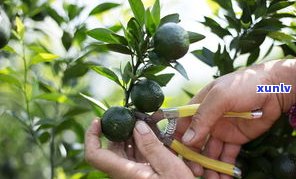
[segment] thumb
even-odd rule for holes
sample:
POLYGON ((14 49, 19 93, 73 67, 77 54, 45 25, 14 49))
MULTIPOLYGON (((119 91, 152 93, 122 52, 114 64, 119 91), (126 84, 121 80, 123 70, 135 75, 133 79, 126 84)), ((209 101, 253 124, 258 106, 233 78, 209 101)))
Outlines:
POLYGON ((141 153, 146 159, 150 164, 155 171, 159 174, 172 169, 173 167, 174 169, 174 164, 181 162, 182 161, 178 158, 172 153, 158 140, 156 136, 145 122, 141 121, 137 121, 136 126, 134 132, 134 136, 136 144, 138 148, 141 153))
POLYGON ((211 129, 215 124, 218 119, 222 117, 225 111, 227 106, 226 101, 226 95, 228 95, 222 91, 224 90, 218 90, 217 88, 213 88, 204 99, 195 115, 192 118, 191 124, 189 126, 182 138, 183 143, 188 144, 186 145, 198 144, 205 140, 211 129))

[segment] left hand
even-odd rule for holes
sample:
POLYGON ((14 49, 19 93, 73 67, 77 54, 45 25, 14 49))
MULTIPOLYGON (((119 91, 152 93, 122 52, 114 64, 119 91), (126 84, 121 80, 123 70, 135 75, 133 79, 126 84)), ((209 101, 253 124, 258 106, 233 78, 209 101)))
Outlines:
POLYGON ((191 171, 182 160, 169 151, 157 138, 147 124, 142 121, 138 121, 134 130, 133 133, 134 138, 137 149, 133 152, 128 154, 125 149, 124 144, 114 143, 111 146, 112 151, 107 149, 102 149, 99 139, 99 135, 101 134, 101 125, 99 120, 94 120, 85 135, 85 158, 91 165, 97 169, 107 173, 113 178, 128 179, 144 179, 148 178, 157 179, 164 179, 168 178, 170 179, 177 178, 195 179, 191 171), (137 151, 142 155, 132 155, 137 151), (130 158, 131 156, 135 157, 130 158))

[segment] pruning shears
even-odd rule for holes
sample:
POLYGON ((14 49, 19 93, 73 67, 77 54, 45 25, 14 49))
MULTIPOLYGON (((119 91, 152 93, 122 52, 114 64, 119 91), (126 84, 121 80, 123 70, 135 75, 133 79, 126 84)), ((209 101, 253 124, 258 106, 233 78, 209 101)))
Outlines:
MULTIPOLYGON (((212 159, 200 154, 195 152, 174 138, 173 136, 176 129, 177 119, 181 117, 187 117, 192 116, 198 111, 199 104, 191 104, 193 105, 188 105, 171 108, 166 108, 160 109, 152 114, 151 115, 144 113, 139 112, 135 112, 135 116, 140 120, 146 121, 151 128, 159 139, 168 147, 172 149, 184 158, 191 161, 198 163, 202 166, 209 169, 225 174, 233 176, 241 179, 241 170, 237 167, 231 164, 217 160, 212 159), (160 131, 156 124, 163 119, 168 119, 168 123, 164 131, 160 131)), ((253 119, 260 118, 263 114, 262 110, 256 110, 248 112, 228 112, 224 114, 224 117, 237 117, 247 119, 253 119)))

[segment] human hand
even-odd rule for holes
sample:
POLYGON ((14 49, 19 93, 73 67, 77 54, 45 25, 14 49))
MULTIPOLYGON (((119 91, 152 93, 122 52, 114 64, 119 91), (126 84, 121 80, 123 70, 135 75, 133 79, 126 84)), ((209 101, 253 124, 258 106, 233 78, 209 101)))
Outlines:
MULTIPOLYGON (((121 147, 117 147, 113 148, 113 151, 101 148, 99 137, 101 134, 101 124, 99 120, 94 120, 85 135, 85 159, 95 168, 109 174, 112 178, 129 179, 144 179, 148 178, 157 179, 167 179, 165 178, 173 179, 184 178, 189 179, 194 177, 192 173, 182 160, 181 160, 167 149, 163 145, 157 138, 147 124, 142 121, 138 121, 133 132, 135 143, 140 153, 145 159, 146 163, 139 162, 136 156, 134 159, 135 161, 128 159, 128 156, 121 147)), ((140 157, 141 161, 144 158, 140 157)))
MULTIPOLYGON (((275 61, 249 68, 226 75, 212 82, 203 89, 192 99, 190 103, 201 103, 197 113, 191 118, 184 118, 179 120, 176 135, 177 138, 182 139, 183 143, 190 146, 197 151, 200 151, 211 158, 234 164, 235 159, 239 152, 241 145, 257 137, 269 129, 278 118, 282 112, 287 111, 290 106, 295 103, 295 89, 289 94, 256 93, 256 89, 257 85, 277 85, 283 82, 286 84, 295 84, 295 76, 290 74, 295 74, 295 60, 289 60, 285 61, 275 61), (261 108, 263 111, 263 116, 259 119, 254 119, 250 120, 235 118, 224 118, 223 114, 230 111, 237 112, 243 112, 261 108)), ((222 178, 231 178, 231 177, 208 170, 204 171, 202 167, 189 161, 188 164, 196 176, 203 175, 207 178, 215 179, 222 178)))

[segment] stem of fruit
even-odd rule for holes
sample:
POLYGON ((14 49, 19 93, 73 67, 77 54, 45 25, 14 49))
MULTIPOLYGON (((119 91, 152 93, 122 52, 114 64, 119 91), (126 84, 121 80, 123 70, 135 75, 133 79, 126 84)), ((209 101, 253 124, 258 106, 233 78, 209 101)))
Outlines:
POLYGON ((137 71, 141 63, 141 58, 137 57, 136 62, 136 64, 134 64, 134 57, 133 55, 131 60, 132 64, 132 69, 133 77, 130 82, 129 86, 126 88, 125 89, 125 99, 124 106, 127 107, 129 103, 129 100, 130 94, 135 82, 138 78, 136 77, 137 71))

